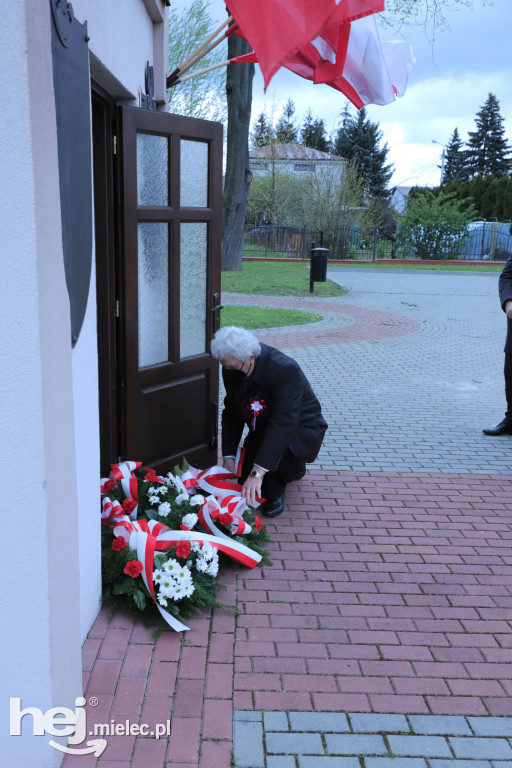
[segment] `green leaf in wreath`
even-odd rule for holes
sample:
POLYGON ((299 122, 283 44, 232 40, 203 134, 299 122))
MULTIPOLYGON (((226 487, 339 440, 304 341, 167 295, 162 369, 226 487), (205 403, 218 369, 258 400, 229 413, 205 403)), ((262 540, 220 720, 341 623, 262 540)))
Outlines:
POLYGON ((136 584, 134 579, 132 577, 128 577, 120 584, 113 588, 113 594, 128 594, 133 593, 136 588, 136 584))
POLYGON ((139 589, 135 589, 132 596, 135 603, 140 611, 144 611, 146 607, 146 599, 144 593, 139 589))

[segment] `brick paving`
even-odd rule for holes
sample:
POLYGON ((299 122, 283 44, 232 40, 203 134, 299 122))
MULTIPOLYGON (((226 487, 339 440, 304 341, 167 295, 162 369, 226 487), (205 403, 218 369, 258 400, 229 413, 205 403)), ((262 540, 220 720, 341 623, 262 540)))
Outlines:
POLYGON ((150 631, 121 614, 110 619, 103 608, 83 648, 85 696, 98 698, 97 707, 87 706, 89 731, 94 722, 170 723, 170 734, 159 738, 114 736, 99 761, 93 756, 65 757, 64 768, 230 768, 512 768, 512 530, 509 501, 512 489, 512 437, 484 438, 480 429, 501 420, 504 406, 502 369, 505 323, 496 298, 497 274, 374 273, 345 269, 329 272, 350 290, 342 299, 278 299, 228 296, 223 301, 307 308, 325 317, 321 324, 257 335, 298 358, 322 401, 330 427, 318 461, 300 482, 290 486, 285 513, 271 525, 270 565, 250 571, 229 568, 222 574, 222 602, 238 606, 239 616, 218 609, 190 620, 191 631, 181 636, 165 630, 155 642, 150 631))

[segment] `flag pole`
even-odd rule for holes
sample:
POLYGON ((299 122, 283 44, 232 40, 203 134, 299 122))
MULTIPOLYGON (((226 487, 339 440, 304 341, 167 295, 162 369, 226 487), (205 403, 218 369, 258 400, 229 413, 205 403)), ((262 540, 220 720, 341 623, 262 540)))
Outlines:
POLYGON ((229 59, 221 62, 201 69, 186 75, 173 83, 175 85, 186 81, 195 77, 224 66, 226 66, 232 61, 229 59))
POLYGON ((221 36, 221 37, 202 50, 199 54, 192 59, 187 66, 182 66, 179 71, 179 77, 193 67, 196 63, 210 52, 214 48, 226 39, 225 36, 221 36))
POLYGON ((168 88, 197 62, 225 39, 225 35, 223 35, 217 40, 210 45, 211 41, 233 21, 233 17, 229 16, 223 24, 216 30, 197 48, 186 58, 184 62, 175 69, 167 78, 166 85, 168 88))

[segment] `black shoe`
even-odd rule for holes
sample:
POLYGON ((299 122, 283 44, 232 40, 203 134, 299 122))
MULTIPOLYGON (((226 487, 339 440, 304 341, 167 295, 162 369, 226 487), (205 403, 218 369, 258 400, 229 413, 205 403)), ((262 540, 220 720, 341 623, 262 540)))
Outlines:
POLYGON ((482 430, 484 434, 492 436, 498 436, 506 434, 512 434, 512 423, 506 416, 496 427, 482 430))
POLYGON ((259 505, 255 511, 257 514, 261 514, 266 517, 270 517, 272 518, 276 517, 282 513, 284 509, 284 495, 280 495, 277 499, 273 500, 268 500, 259 505))

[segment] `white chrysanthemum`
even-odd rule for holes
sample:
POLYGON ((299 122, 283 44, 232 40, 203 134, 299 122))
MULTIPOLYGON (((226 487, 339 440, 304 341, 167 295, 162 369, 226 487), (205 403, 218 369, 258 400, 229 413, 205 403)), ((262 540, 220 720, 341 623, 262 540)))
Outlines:
POLYGON ((181 493, 176 497, 175 502, 179 505, 184 502, 189 502, 189 494, 186 492, 182 493, 181 493))
POLYGON ((209 542, 204 542, 202 548, 202 557, 208 561, 212 560, 216 556, 216 552, 217 552, 209 542))
POLYGON ((160 583, 163 577, 163 575, 162 571, 158 570, 155 570, 153 573, 153 581, 156 583, 160 583))
POLYGON ((163 516, 167 516, 171 511, 171 506, 169 502, 164 502, 159 505, 158 510, 159 515, 163 516))
POLYGON ((159 495, 153 494, 155 495, 149 495, 148 497, 150 504, 159 504, 161 500, 159 495))
POLYGON ((209 564, 203 557, 197 559, 196 564, 196 569, 200 571, 206 573, 208 570, 209 564))
POLYGON ((197 514, 193 513, 189 513, 182 518, 182 524, 189 528, 189 529, 193 529, 195 525, 196 525, 198 521, 198 517, 197 514))
MULTIPOLYGON (((161 485, 160 484, 158 491, 156 491, 162 495, 164 495, 166 494, 168 490, 165 484, 161 485)), ((164 478, 160 478, 163 480, 164 480, 164 478)))
POLYGON ((177 583, 173 580, 170 580, 168 585, 160 588, 160 594, 163 594, 167 598, 176 599, 176 595, 178 587, 177 583))
POLYGON ((219 562, 218 558, 216 558, 209 562, 206 572, 208 575, 215 576, 217 575, 219 567, 219 562))
POLYGON ((201 506, 204 502, 204 498, 203 496, 199 494, 194 494, 196 495, 191 496, 189 500, 190 505, 193 506, 198 505, 196 506, 201 506))
POLYGON ((180 478, 176 476, 169 472, 166 477, 166 482, 170 485, 174 486, 179 492, 186 492, 186 488, 180 478))
POLYGON ((164 607, 168 606, 167 605, 167 597, 161 592, 160 592, 157 597, 159 603, 164 607))
POLYGON ((172 597, 176 601, 190 596, 194 592, 194 587, 192 583, 188 584, 177 584, 175 592, 172 597))
POLYGON ((187 566, 183 566, 176 574, 173 574, 174 578, 178 581, 180 585, 186 584, 192 582, 192 576, 190 571, 187 566))
POLYGON ((191 551, 195 553, 197 553, 201 552, 201 545, 199 542, 195 541, 193 542, 191 542, 191 551))
POLYGON ((172 558, 168 559, 163 566, 163 571, 167 574, 174 576, 180 569, 180 565, 176 559, 172 558))

